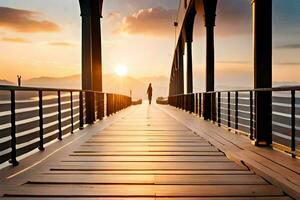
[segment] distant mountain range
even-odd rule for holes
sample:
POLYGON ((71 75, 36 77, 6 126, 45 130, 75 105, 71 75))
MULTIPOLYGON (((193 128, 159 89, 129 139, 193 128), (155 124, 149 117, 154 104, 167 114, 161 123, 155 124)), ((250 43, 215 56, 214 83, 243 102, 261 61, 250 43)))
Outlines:
MULTIPOLYGON (((169 78, 162 76, 151 76, 147 77, 135 78, 128 76, 122 77, 112 74, 104 74, 103 77, 103 91, 110 93, 118 93, 122 94, 129 95, 131 89, 134 99, 138 99, 140 98, 144 99, 147 97, 146 93, 149 82, 153 84, 153 94, 155 98, 160 96, 167 97, 168 93, 169 78)), ((81 88, 81 74, 57 78, 53 77, 42 77, 34 78, 22 81, 23 86, 41 87, 54 88, 64 88, 77 89, 81 88)), ((300 85, 300 82, 274 82, 273 85, 275 87, 285 86, 300 85)), ((16 85, 15 83, 2 79, 0 79, 0 85, 16 85)), ((230 88, 229 86, 227 87, 223 86, 217 88, 230 88)), ((235 88, 238 89, 249 89, 247 88, 235 88)))
POLYGON ((0 79, 0 85, 16 85, 12 82, 8 81, 4 79, 0 79))
MULTIPOLYGON (((147 88, 149 83, 152 83, 154 92, 154 97, 163 96, 168 96, 168 78, 163 76, 153 77, 144 77, 137 79, 133 78, 129 76, 122 77, 112 74, 103 75, 103 91, 110 93, 118 93, 122 94, 129 95, 131 90, 134 98, 138 99, 139 98, 146 99, 146 94, 147 88)), ((70 76, 62 77, 55 78, 57 77, 42 77, 34 78, 22 81, 22 86, 36 87, 55 88, 62 88, 77 89, 81 88, 81 75, 74 75, 70 76)), ((17 84, 4 80, 0 80, 0 85, 15 85, 17 84)))

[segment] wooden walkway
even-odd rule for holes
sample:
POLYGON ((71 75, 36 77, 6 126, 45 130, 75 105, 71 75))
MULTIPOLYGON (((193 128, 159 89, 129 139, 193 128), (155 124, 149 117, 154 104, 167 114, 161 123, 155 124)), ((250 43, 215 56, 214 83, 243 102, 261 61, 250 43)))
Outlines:
POLYGON ((8 174, 2 171, 1 177, 0 192, 2 199, 61 199, 69 198, 74 199, 100 199, 119 200, 123 199, 150 200, 158 199, 165 200, 232 200, 239 199, 243 200, 250 199, 273 200, 283 199, 287 200, 292 198, 285 195, 283 191, 270 183, 240 163, 229 160, 225 154, 205 139, 199 136, 155 105, 149 106, 144 104, 126 110, 107 120, 84 130, 82 136, 74 136, 75 139, 66 144, 61 150, 50 154, 46 157, 40 154, 41 161, 21 170, 16 170, 12 173, 8 174))

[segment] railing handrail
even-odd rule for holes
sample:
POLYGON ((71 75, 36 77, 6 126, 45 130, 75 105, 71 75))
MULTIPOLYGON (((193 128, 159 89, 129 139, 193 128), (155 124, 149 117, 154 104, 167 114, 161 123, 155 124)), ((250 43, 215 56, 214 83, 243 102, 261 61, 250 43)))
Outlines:
MULTIPOLYGON (((285 91, 300 91, 300 85, 295 85, 297 86, 288 86, 278 87, 266 88, 248 89, 230 90, 221 90, 205 92, 196 92, 199 93, 211 94, 218 93, 226 93, 231 92, 229 93, 238 92, 268 92, 285 91)), ((180 94, 172 95, 169 97, 174 97, 184 95, 190 95, 194 93, 186 93, 184 94, 180 94)))
MULTIPOLYGON (((100 120, 130 106, 131 104, 131 97, 122 94, 108 93, 96 91, 75 89, 58 88, 24 87, 8 85, 0 85, 0 91, 4 91, 8 93, 9 103, 0 104, 2 110, 0 112, 4 112, 5 115, 0 116, 4 120, 4 124, 11 124, 8 128, 5 127, 0 130, 0 139, 6 138, 5 141, 0 141, 1 147, 0 153, 6 152, 0 155, 0 164, 9 161, 15 166, 18 165, 17 157, 32 151, 33 149, 38 148, 41 152, 45 149, 44 145, 56 139, 62 140, 64 135, 78 129, 83 129, 85 124, 93 124, 95 121, 100 120), (17 112, 20 101, 16 99, 16 94, 21 91, 36 93, 38 105, 33 105, 38 107, 38 113, 27 111, 17 112), (49 109, 46 106, 43 94, 47 97, 46 92, 53 92, 57 95, 52 99, 56 99, 57 103, 49 109), (30 119, 34 117, 34 121, 29 121, 30 125, 17 124, 16 122, 24 120, 30 119), (63 96, 62 93, 69 93, 68 100, 63 100, 63 96), (38 144, 35 142, 28 144, 25 143, 39 139, 38 144), (26 146, 18 148, 17 144, 26 144, 26 146), (17 133, 28 131, 27 133, 21 136, 17 133), (45 114, 56 114, 52 116, 45 116, 45 114), (44 126, 53 123, 51 126, 46 127, 44 126), (32 131, 37 128, 40 130, 32 131), (11 139, 7 140, 8 136, 11 139), (9 152, 9 148, 12 150, 9 152), (57 108, 53 110, 56 106, 57 108)), ((32 105, 27 105, 27 107, 32 107, 32 105)))
POLYGON ((238 90, 216 91, 198 93, 180 94, 168 97, 170 105, 189 112, 194 113, 207 120, 215 122, 220 126, 224 126, 229 130, 237 132, 245 133, 250 136, 250 139, 256 142, 259 135, 257 131, 259 127, 257 125, 257 95, 265 92, 268 96, 267 100, 270 100, 270 114, 269 112, 271 127, 271 143, 275 141, 276 147, 281 149, 286 152, 290 153, 294 157, 299 156, 300 149, 297 146, 297 142, 300 138, 297 134, 299 130, 297 125, 300 121, 299 112, 300 114, 299 102, 300 104, 299 98, 295 93, 300 91, 300 86, 291 86, 268 88, 264 88, 244 90, 238 90), (283 92, 288 94, 283 96, 274 94, 271 94, 273 92, 283 92), (246 99, 239 95, 242 93, 249 94, 246 99), (288 126, 273 124, 277 122, 288 126), (277 140, 273 140, 274 134, 276 139, 277 140), (271 98, 275 96, 281 98, 271 98), (247 111, 247 115, 246 113, 242 111, 247 111))
MULTIPOLYGON (((11 91, 9 90, 22 91, 34 91, 39 92, 37 91, 54 92, 60 91, 63 92, 91 92, 96 93, 103 94, 106 92, 102 92, 91 90, 75 89, 61 88, 57 88, 39 87, 18 86, 8 85, 0 85, 0 91, 2 90, 11 91)), ((106 94, 108 94, 107 92, 106 94)), ((122 95, 121 93, 120 95, 122 95)), ((124 96, 126 96, 125 94, 124 96)))

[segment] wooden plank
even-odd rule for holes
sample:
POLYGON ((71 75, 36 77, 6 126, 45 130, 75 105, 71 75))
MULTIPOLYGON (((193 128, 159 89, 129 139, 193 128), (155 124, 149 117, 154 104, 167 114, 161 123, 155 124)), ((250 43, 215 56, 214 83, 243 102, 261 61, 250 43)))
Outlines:
POLYGON ((107 161, 112 162, 122 161, 135 162, 187 162, 231 162, 227 157, 223 156, 102 156, 104 157, 96 156, 73 156, 65 158, 61 161, 66 162, 74 162, 78 161, 83 162, 103 162, 107 161))
POLYGON ((141 147, 145 146, 154 147, 192 147, 209 147, 212 145, 208 143, 199 143, 188 145, 190 144, 184 143, 180 143, 178 144, 174 143, 156 142, 155 143, 143 142, 138 143, 134 142, 129 142, 123 143, 125 142, 117 143, 119 142, 113 143, 115 142, 109 143, 102 143, 100 142, 94 143, 88 142, 90 143, 85 143, 80 146, 85 147, 107 147, 105 146, 114 148, 115 146, 119 147, 134 146, 141 147))
POLYGON ((156 127, 150 126, 145 126, 129 127, 124 127, 112 126, 104 130, 119 130, 134 131, 138 130, 138 131, 142 130, 146 130, 146 131, 148 130, 161 131, 163 130, 180 131, 189 130, 183 127, 169 127, 159 126, 161 127, 155 126, 156 127))
POLYGON ((163 170, 143 170, 123 171, 125 170, 120 171, 116 170, 112 171, 96 171, 98 172, 92 171, 51 171, 45 170, 41 173, 44 175, 45 174, 54 175, 58 174, 67 175, 77 175, 75 174, 87 176, 88 175, 92 176, 95 175, 106 175, 104 174, 113 175, 132 175, 136 174, 147 175, 247 175, 254 174, 253 172, 249 171, 238 171, 218 170, 211 170, 207 171, 203 170, 192 170, 194 171, 188 170, 185 171, 183 170, 178 171, 174 170, 167 170, 169 171, 163 170))
POLYGON ((88 147, 85 146, 78 148, 77 152, 84 153, 100 153, 105 151, 114 152, 136 152, 140 151, 157 152, 215 152, 219 151, 219 150, 212 146, 186 147, 166 147, 162 146, 158 147, 152 146, 116 146, 113 148, 109 147, 111 146, 106 146, 98 147, 100 146, 88 147))
MULTIPOLYGON (((292 179, 294 182, 297 176, 290 177, 289 181, 282 179, 278 177, 286 177, 285 172, 281 170, 274 172, 272 168, 272 165, 264 167, 259 166, 255 167, 254 163, 258 163, 256 162, 254 157, 250 158, 244 155, 247 152, 251 152, 255 153, 261 151, 265 151, 269 152, 268 159, 275 164, 274 158, 278 156, 290 162, 295 162, 295 163, 285 164, 281 167, 289 168, 293 165, 294 169, 297 161, 298 163, 297 159, 293 159, 270 149, 266 149, 252 146, 247 138, 242 137, 238 135, 231 133, 222 128, 218 128, 214 125, 206 122, 197 120, 197 123, 192 123, 196 121, 193 116, 182 113, 180 113, 174 109, 163 109, 177 119, 188 125, 189 128, 199 134, 204 138, 209 140, 213 145, 215 145, 223 151, 233 159, 236 160, 243 160, 246 165, 250 165, 252 169, 256 170, 260 175, 262 175, 271 182, 279 186, 284 189, 287 193, 297 198, 300 196, 297 187, 290 182, 292 179)), ((276 161, 277 165, 285 162, 276 161)))
POLYGON ((94 175, 93 177, 80 175, 74 175, 70 176, 62 175, 45 175, 41 176, 37 176, 30 178, 26 184, 49 184, 47 185, 56 184, 70 184, 74 185, 87 184, 91 185, 96 184, 98 185, 103 184, 126 184, 161 185, 264 185, 268 184, 265 180, 255 175, 94 175))
POLYGON ((196 147, 166 147, 160 146, 162 147, 148 146, 112 146, 106 145, 108 146, 91 146, 93 147, 82 146, 76 151, 73 152, 82 153, 93 153, 110 152, 139 152, 143 151, 154 152, 208 152, 215 151, 215 152, 219 151, 219 150, 212 146, 207 146, 209 147, 204 146, 196 147))
POLYGON ((88 143, 133 143, 131 142, 140 143, 174 143, 188 143, 186 142, 193 144, 201 144, 203 140, 184 140, 164 139, 154 140, 156 139, 151 140, 143 139, 136 140, 124 139, 123 140, 116 138, 116 140, 111 140, 99 139, 95 140, 97 139, 90 141, 85 142, 88 143))
MULTIPOLYGON (((136 200, 292 200, 292 199, 286 196, 280 196, 278 197, 183 197, 185 198, 179 197, 174 197, 170 198, 166 197, 161 198, 157 197, 153 198, 149 197, 150 198, 133 198, 136 200)), ((132 197, 101 197, 101 200, 128 200, 133 199, 132 197)), ((0 199, 7 200, 32 200, 32 198, 28 198, 24 197, 20 198, 14 197, 16 198, 2 198, 0 199)), ((40 200, 65 200, 65 198, 43 198, 39 197, 40 200)), ((99 200, 99 198, 89 198, 87 199, 90 200, 99 200)), ((87 198, 76 198, 76 200, 86 200, 87 198)))
MULTIPOLYGON (((123 199, 141 199, 145 198, 181 200, 212 199, 218 200, 241 199, 287 199, 282 190, 269 184, 265 179, 261 178, 244 166, 231 161, 218 148, 230 147, 229 151, 236 151, 243 154, 244 149, 239 147, 248 144, 246 139, 236 144, 236 136, 225 136, 217 133, 220 129, 207 126, 202 127, 206 136, 198 137, 189 129, 175 121, 155 107, 142 105, 139 109, 118 121, 122 122, 102 130, 97 129, 97 125, 88 128, 90 135, 53 155, 49 158, 28 170, 28 173, 22 173, 8 181, 15 187, 6 187, 0 190, 0 195, 4 193, 6 197, 16 198, 21 197, 45 199, 62 199, 66 198, 85 199, 99 198, 112 200, 123 199), (215 148, 216 142, 207 142, 207 137, 217 138, 219 147, 215 148), (151 125, 151 119, 162 119, 163 123, 156 122, 151 125), (177 127, 187 129, 179 131, 177 127), (118 130, 108 130, 113 127, 118 130), (147 131, 148 127, 152 129, 147 131), (164 131, 156 129, 164 129, 164 131)), ((54 135, 49 135, 48 138, 54 139, 54 135)), ((65 125, 67 126, 69 121, 67 120, 65 125)))
POLYGON ((89 163, 73 162, 71 163, 60 163, 59 165, 53 166, 49 169, 52 171, 103 171, 112 170, 110 171, 117 170, 186 170, 243 170, 247 170, 247 168, 236 164, 237 163, 229 162, 216 163, 210 162, 193 163, 189 162, 183 163, 184 162, 166 163, 140 162, 136 163, 130 162, 111 162, 89 163))
POLYGON ((156 175, 155 178, 155 184, 172 185, 264 185, 268 184, 266 181, 259 177, 255 175, 172 175, 174 176, 166 175, 156 175))
POLYGON ((116 152, 104 152, 86 153, 82 152, 74 151, 74 153, 71 153, 70 156, 207 156, 211 155, 216 156, 224 156, 224 153, 215 151, 209 152, 152 152, 146 151, 132 152, 128 151, 116 152))
POLYGON ((22 187, 22 190, 9 190, 5 192, 4 197, 19 197, 23 196, 30 197, 68 197, 71 193, 73 198, 78 197, 235 197, 270 196, 268 197, 284 196, 284 194, 278 189, 273 186, 269 185, 216 185, 212 186, 204 185, 198 185, 194 186, 186 185, 182 185, 178 186, 174 185, 120 185, 116 186, 112 185, 93 185, 93 187, 79 186, 71 186, 65 185, 62 187, 59 185, 55 187, 54 186, 50 187, 46 184, 42 186, 29 185, 31 187, 22 187))

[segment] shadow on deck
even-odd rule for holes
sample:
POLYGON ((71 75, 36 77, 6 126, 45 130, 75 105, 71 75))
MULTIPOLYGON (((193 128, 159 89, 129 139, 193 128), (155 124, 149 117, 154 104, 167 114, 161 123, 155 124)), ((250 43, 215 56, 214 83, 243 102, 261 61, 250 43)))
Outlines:
POLYGON ((155 199, 223 199, 268 199, 272 200, 283 199, 300 199, 300 166, 299 161, 283 154, 270 149, 254 147, 247 139, 240 135, 236 135, 187 113, 168 106, 149 106, 144 104, 139 106, 131 107, 107 119, 85 129, 58 143, 53 144, 44 152, 37 153, 21 162, 20 166, 14 168, 9 167, 0 171, 1 181, 0 192, 4 199, 31 199, 35 197, 41 199, 62 199, 66 198, 87 199, 155 199))

